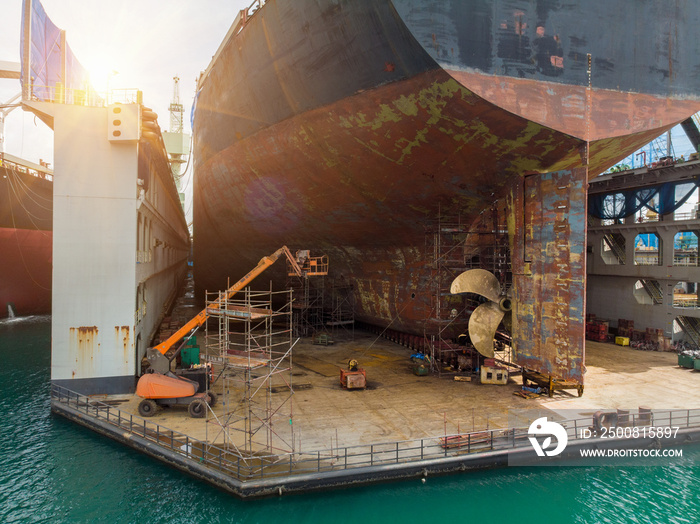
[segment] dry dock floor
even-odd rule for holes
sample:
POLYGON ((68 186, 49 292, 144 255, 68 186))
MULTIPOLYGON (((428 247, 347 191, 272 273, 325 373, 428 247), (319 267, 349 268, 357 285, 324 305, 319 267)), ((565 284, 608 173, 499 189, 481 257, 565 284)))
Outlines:
MULTIPOLYGON (((655 409, 688 409, 700 407, 700 372, 678 368, 676 353, 645 352, 609 344, 586 341, 585 393, 580 399, 574 391, 557 391, 553 398, 524 399, 512 394, 521 388, 521 377, 513 377, 507 385, 481 385, 477 382, 459 382, 446 377, 413 375, 410 360, 411 350, 386 340, 360 332, 353 341, 340 341, 328 346, 318 346, 303 340, 294 347, 294 382, 307 388, 296 390, 292 397, 294 430, 298 451, 324 450, 329 448, 421 438, 509 426, 509 410, 550 410, 569 416, 574 410, 583 417, 602 409, 635 409, 641 405, 655 409), (339 371, 353 357, 367 372, 368 386, 366 390, 343 390, 339 384, 339 371)), ((211 419, 190 419, 185 407, 160 409, 151 421, 201 440, 219 440, 220 432, 211 419)), ((134 396, 121 404, 120 409, 137 415, 138 397, 134 396)), ((221 416, 223 408, 220 402, 213 410, 221 416)))

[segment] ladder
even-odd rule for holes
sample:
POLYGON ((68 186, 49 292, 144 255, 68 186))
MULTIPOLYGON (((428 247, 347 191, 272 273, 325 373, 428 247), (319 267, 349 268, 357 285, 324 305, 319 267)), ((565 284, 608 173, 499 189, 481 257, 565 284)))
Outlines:
POLYGON ((625 248, 623 243, 619 242, 618 237, 620 237, 624 240, 625 239, 621 235, 612 233, 604 234, 604 240, 605 242, 618 260, 621 265, 623 265, 626 263, 626 259, 625 248))
POLYGON ((648 293, 652 300, 654 305, 658 305, 663 303, 663 293, 660 285, 657 280, 653 280, 641 279, 641 282, 646 292, 648 293))
POLYGON ((700 319, 693 317, 682 316, 678 316, 676 320, 684 332, 692 341, 696 346, 700 346, 700 319))

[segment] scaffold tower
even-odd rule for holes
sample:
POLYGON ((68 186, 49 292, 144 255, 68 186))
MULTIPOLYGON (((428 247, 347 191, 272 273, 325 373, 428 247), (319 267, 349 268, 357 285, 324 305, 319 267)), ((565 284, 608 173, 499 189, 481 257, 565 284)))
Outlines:
POLYGON ((213 365, 214 384, 220 384, 223 413, 216 415, 210 409, 207 418, 207 441, 223 446, 234 455, 246 460, 262 452, 269 454, 294 452, 294 437, 291 399, 293 394, 292 373, 293 342, 291 329, 292 303, 291 291, 253 291, 247 289, 227 301, 225 293, 207 293, 207 310, 211 318, 207 323, 205 338, 205 359, 213 365))
MULTIPOLYGON (((449 363, 456 372, 469 372, 479 365, 475 350, 445 338, 443 334, 455 320, 470 314, 479 304, 478 298, 452 295, 450 289, 452 281, 464 271, 480 268, 492 272, 498 279, 503 289, 509 289, 511 285, 508 233, 504 215, 495 205, 482 213, 474 223, 465 223, 459 215, 450 217, 439 215, 437 219, 426 226, 426 263, 431 267, 433 288, 431 295, 431 311, 425 321, 424 335, 429 349, 432 370, 442 376, 445 368, 440 363, 449 363)), ((497 344, 497 349, 501 348, 502 344, 497 344)))
POLYGON ((333 340, 342 337, 348 337, 354 341, 354 326, 355 322, 354 311, 354 295, 352 292, 352 284, 344 279, 333 279, 331 284, 330 313, 326 322, 326 326, 330 328, 333 340))
POLYGON ((311 279, 294 275, 288 276, 287 288, 292 291, 293 301, 292 328, 294 335, 300 337, 312 337, 317 333, 325 330, 324 320, 325 300, 325 279, 317 279, 312 281, 311 279))
POLYGON ((286 288, 292 291, 293 310, 292 317, 292 332, 295 337, 310 337, 319 332, 326 331, 324 319, 326 294, 325 285, 325 278, 310 278, 314 277, 324 277, 328 275, 328 256, 311 257, 308 250, 301 250, 296 252, 295 259, 299 265, 300 272, 293 271, 288 260, 287 265, 287 277, 286 288))

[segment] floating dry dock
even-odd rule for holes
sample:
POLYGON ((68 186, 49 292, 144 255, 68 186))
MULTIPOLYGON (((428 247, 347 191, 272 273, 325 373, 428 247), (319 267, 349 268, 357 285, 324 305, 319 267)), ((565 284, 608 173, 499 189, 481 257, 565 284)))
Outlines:
MULTIPOLYGON (((373 339, 360 333, 355 343, 339 343, 323 348, 302 343, 295 348, 295 383, 312 387, 293 391, 295 452, 269 454, 262 451, 245 460, 234 455, 220 440, 214 440, 210 416, 208 435, 206 420, 189 418, 185 409, 168 409, 147 420, 135 414, 139 399, 131 397, 84 397, 55 386, 52 392, 52 411, 244 498, 287 493, 404 479, 508 465, 508 458, 527 451, 527 419, 521 419, 516 432, 509 430, 509 410, 524 410, 552 418, 565 409, 579 412, 570 433, 591 425, 593 413, 602 408, 614 412, 616 407, 647 405, 655 411, 655 424, 679 426, 679 440, 665 442, 675 445, 689 437, 696 443, 700 437, 700 411, 684 409, 699 404, 698 373, 677 368, 676 354, 641 351, 587 341, 587 381, 592 391, 580 398, 573 392, 557 392, 554 397, 525 400, 511 394, 521 386, 511 380, 507 386, 492 386, 412 375, 406 348, 380 339, 359 359, 368 373, 369 387, 364 391, 343 391, 338 385, 338 360, 354 346, 366 348, 373 339)), ((626 446, 647 447, 651 441, 625 441, 626 446)), ((220 414, 221 403, 213 409, 220 414)))
MULTIPOLYGON (((533 449, 528 441, 528 428, 497 429, 463 434, 340 448, 334 450, 245 457, 232 455, 231 451, 201 441, 146 420, 123 412, 113 406, 53 385, 52 390, 52 410, 73 421, 149 455, 242 498, 250 498, 415 478, 472 470, 507 466, 514 461, 524 464, 532 462, 533 449)), ((581 449, 646 449, 677 446, 697 441, 700 436, 700 410, 655 411, 652 420, 641 420, 639 416, 631 416, 630 427, 647 427, 651 424, 666 427, 680 427, 675 436, 662 440, 649 436, 625 439, 596 438, 592 439, 579 438, 580 430, 591 428, 591 417, 564 422, 569 440, 561 459, 576 459, 581 449)))

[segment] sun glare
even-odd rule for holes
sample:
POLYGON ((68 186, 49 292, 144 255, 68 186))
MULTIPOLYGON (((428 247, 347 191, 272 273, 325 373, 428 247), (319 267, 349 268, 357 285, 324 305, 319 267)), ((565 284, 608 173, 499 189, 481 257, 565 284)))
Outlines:
POLYGON ((89 74, 89 81, 93 88, 100 94, 106 93, 115 87, 114 78, 118 75, 118 71, 109 63, 105 61, 85 66, 89 74))
POLYGON ((98 43, 90 47, 82 45, 76 47, 73 51, 78 60, 88 73, 90 85, 102 96, 110 90, 115 88, 117 83, 120 79, 118 74, 121 70, 122 60, 112 52, 112 49, 107 45, 101 45, 98 43))

